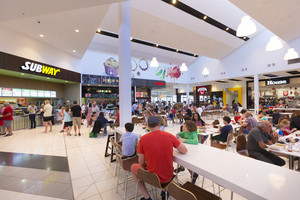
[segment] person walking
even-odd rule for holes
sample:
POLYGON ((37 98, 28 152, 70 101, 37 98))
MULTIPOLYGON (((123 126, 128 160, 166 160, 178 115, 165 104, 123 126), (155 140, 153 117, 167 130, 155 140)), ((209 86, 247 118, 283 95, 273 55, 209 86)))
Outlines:
POLYGON ((43 119, 44 124, 45 128, 45 131, 42 133, 47 133, 48 123, 49 123, 50 128, 49 132, 52 132, 52 124, 51 120, 52 116, 52 109, 53 109, 52 105, 51 105, 49 100, 45 100, 44 112, 43 119))
POLYGON ((71 114, 73 122, 74 129, 75 135, 76 137, 77 135, 77 126, 78 128, 78 135, 81 136, 80 130, 81 126, 81 120, 82 116, 81 107, 78 105, 76 99, 74 102, 73 100, 73 105, 71 109, 71 114))
POLYGON ((27 109, 29 113, 29 117, 31 124, 31 129, 36 128, 36 114, 38 110, 36 105, 32 102, 31 102, 27 109))
POLYGON ((11 136, 13 135, 11 127, 11 124, 13 120, 13 110, 8 102, 4 102, 3 104, 5 108, 3 112, 0 116, 1 117, 3 118, 4 128, 4 133, 6 133, 6 127, 8 131, 8 132, 9 133, 5 134, 5 138, 7 136, 11 136))
POLYGON ((83 104, 82 102, 81 111, 82 115, 81 120, 81 125, 84 125, 84 120, 86 119, 86 115, 85 112, 86 114, 86 109, 87 109, 84 102, 83 104))
MULTIPOLYGON (((4 123, 3 118, 0 118, 0 135, 5 135, 4 123), (2 131, 4 132, 1 132, 2 131)), ((2 115, 2 114, 5 109, 6 108, 2 106, 4 105, 0 105, 0 115, 2 115)))
POLYGON ((73 124, 72 119, 72 117, 70 112, 71 110, 70 111, 70 106, 71 105, 67 104, 64 111, 64 125, 66 129, 67 135, 67 136, 71 136, 70 132, 71 132, 73 124))

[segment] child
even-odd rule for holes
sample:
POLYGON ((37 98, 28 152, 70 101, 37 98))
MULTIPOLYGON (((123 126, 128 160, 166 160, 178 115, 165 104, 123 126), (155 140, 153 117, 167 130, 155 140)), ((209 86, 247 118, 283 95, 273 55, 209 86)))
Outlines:
POLYGON ((278 126, 278 130, 279 128, 283 133, 284 136, 286 136, 297 130, 298 129, 294 128, 291 130, 290 129, 290 121, 287 119, 283 119, 278 126))
POLYGON ((135 149, 136 143, 136 142, 139 138, 139 135, 136 134, 131 132, 134 130, 134 124, 132 123, 126 123, 125 126, 126 133, 121 136, 120 141, 121 143, 122 141, 122 152, 123 158, 126 158, 135 156, 136 152, 136 147, 135 149))
POLYGON ((240 112, 237 112, 236 117, 235 115, 235 119, 234 117, 236 123, 239 123, 239 121, 242 117, 240 112))
POLYGON ((161 131, 165 131, 164 127, 166 126, 166 122, 162 116, 158 115, 157 117, 159 118, 160 128, 161 131))

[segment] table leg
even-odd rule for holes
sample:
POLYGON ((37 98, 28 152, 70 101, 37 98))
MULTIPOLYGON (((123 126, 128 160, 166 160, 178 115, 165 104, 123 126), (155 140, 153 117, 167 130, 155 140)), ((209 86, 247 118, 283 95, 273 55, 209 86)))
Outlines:
POLYGON ((292 169, 293 171, 294 167, 294 156, 290 155, 289 156, 289 169, 292 169))

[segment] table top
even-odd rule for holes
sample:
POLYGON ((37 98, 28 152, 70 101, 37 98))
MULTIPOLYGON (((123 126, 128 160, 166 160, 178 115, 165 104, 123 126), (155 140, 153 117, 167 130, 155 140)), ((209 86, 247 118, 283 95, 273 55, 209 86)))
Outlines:
POLYGON ((291 115, 295 113, 288 113, 284 112, 286 113, 281 113, 279 114, 286 115, 291 115))
POLYGON ((174 150, 174 162, 175 162, 199 174, 248 199, 270 199, 274 200, 279 199, 291 199, 299 199, 299 187, 300 173, 298 172, 260 161, 234 153, 222 150, 201 144, 197 145, 184 144, 188 147, 188 154, 181 154, 174 150))
MULTIPOLYGON (((292 152, 289 152, 288 149, 288 143, 284 144, 277 143, 272 145, 266 145, 268 146, 267 150, 280 153, 286 155, 288 155, 296 157, 300 157, 300 142, 295 142, 297 143, 292 143, 292 152)), ((296 136, 296 133, 299 134, 300 134, 300 131, 297 131, 294 133, 287 136, 283 136, 280 138, 284 138, 284 141, 287 138, 296 138, 300 139, 300 137, 296 136)))

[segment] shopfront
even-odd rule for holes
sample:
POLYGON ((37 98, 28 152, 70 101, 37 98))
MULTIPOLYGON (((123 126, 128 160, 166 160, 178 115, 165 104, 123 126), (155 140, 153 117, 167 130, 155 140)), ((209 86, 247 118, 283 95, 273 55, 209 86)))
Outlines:
POLYGON ((193 88, 194 93, 194 97, 195 103, 202 105, 208 104, 212 103, 212 86, 210 85, 206 85, 208 86, 197 86, 193 88))
MULTIPOLYGON (((274 106, 278 104, 284 104, 291 108, 300 108, 300 76, 293 77, 288 77, 272 79, 259 80, 259 101, 261 105, 268 106, 266 105, 274 106)), ((247 81, 247 108, 254 108, 254 81, 247 81)))
MULTIPOLYGON (((86 102, 90 99, 97 102, 98 104, 107 103, 117 104, 119 100, 119 77, 102 76, 83 74, 82 77, 82 102, 86 102)), ((151 89, 165 88, 166 86, 165 81, 160 81, 144 79, 140 79, 132 78, 131 84, 132 88, 131 92, 132 102, 140 102, 151 101, 151 89)))
MULTIPOLYGON (((13 109, 15 118, 13 126, 14 129, 18 129, 27 128, 29 123, 27 113, 27 106, 32 102, 40 108, 41 105, 47 98, 56 110, 58 104, 62 105, 67 100, 79 100, 80 94, 80 74, 75 72, 70 71, 54 66, 24 58, 1 52, 0 53, 0 105, 6 101, 9 102, 13 109)), ((41 124, 41 120, 37 120, 38 124, 41 124)))

